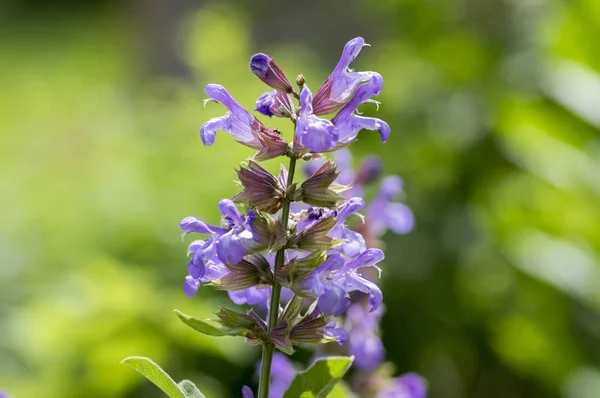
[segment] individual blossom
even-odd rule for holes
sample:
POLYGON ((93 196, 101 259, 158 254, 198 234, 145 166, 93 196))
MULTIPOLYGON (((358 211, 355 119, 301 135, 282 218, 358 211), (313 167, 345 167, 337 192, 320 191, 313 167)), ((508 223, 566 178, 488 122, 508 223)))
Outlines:
POLYGON ((410 208, 404 204, 396 201, 403 188, 403 183, 401 178, 397 176, 388 176, 382 180, 379 192, 376 197, 372 200, 367 210, 368 227, 369 233, 375 236, 380 236, 388 229, 398 234, 408 234, 413 228, 415 223, 414 216, 410 208))
POLYGON ((322 152, 334 149, 338 141, 338 134, 332 122, 328 120, 320 118, 314 114, 312 104, 312 93, 308 87, 305 85, 300 93, 299 103, 300 101, 300 110, 296 122, 296 126, 294 138, 294 144, 299 150, 305 148, 312 152, 322 152))
POLYGON ((339 194, 350 187, 340 185, 334 183, 338 177, 340 173, 333 162, 327 161, 309 177, 306 181, 301 184, 299 189, 295 190, 293 200, 299 200, 310 205, 323 207, 334 208, 339 201, 344 198, 339 194))
POLYGON ((274 158, 286 153, 288 146, 287 142, 278 134, 265 126, 234 100, 224 87, 216 84, 210 84, 206 86, 205 91, 210 100, 222 103, 227 107, 228 112, 225 116, 214 118, 205 123, 201 128, 200 134, 204 145, 209 146, 213 145, 217 131, 222 130, 228 133, 237 141, 243 144, 259 151, 254 157, 259 160, 274 158))
POLYGON ((415 373, 407 373, 396 378, 386 386, 377 394, 377 398, 426 398, 427 394, 427 382, 423 377, 415 373))
POLYGON ((339 316, 350 306, 350 292, 358 291, 368 294, 371 311, 377 310, 382 301, 382 293, 377 285, 361 276, 358 269, 374 266, 384 258, 383 252, 378 249, 367 249, 358 257, 347 262, 341 254, 334 254, 328 257, 326 261, 315 269, 302 283, 301 293, 308 296, 319 298, 318 306, 323 313, 339 316))
POLYGON ((256 102, 256 106, 255 110, 266 116, 270 117, 274 116, 279 117, 295 118, 295 108, 290 95, 280 91, 276 90, 270 92, 266 92, 259 97, 256 102))
POLYGON ((189 296, 195 294, 200 279, 204 277, 206 270, 206 262, 212 262, 216 267, 221 263, 237 263, 241 261, 249 247, 255 244, 254 236, 252 232, 251 226, 256 217, 252 210, 248 212, 248 216, 242 215, 231 200, 225 198, 219 202, 219 209, 222 215, 222 226, 218 227, 210 225, 195 217, 185 217, 180 224, 180 228, 184 231, 184 235, 190 233, 196 233, 208 235, 206 240, 196 240, 189 245, 188 252, 192 257, 188 265, 189 274, 184 285, 185 292, 189 296))
POLYGON ((287 171, 282 165, 279 179, 277 178, 256 163, 250 160, 245 168, 242 164, 237 172, 239 180, 244 189, 240 194, 237 195, 232 199, 236 202, 248 202, 257 209, 271 214, 275 213, 281 208, 283 199, 286 193, 285 181, 282 182, 284 176, 287 176, 287 171))
POLYGON ((357 86, 363 82, 368 80, 375 72, 356 72, 348 68, 358 55, 363 47, 367 45, 362 37, 358 37, 349 41, 345 46, 341 57, 337 65, 333 71, 317 91, 313 102, 315 115, 323 115, 335 112, 339 109, 349 100, 357 86))
POLYGON ((376 73, 372 75, 367 83, 359 87, 352 98, 336 115, 331 121, 334 124, 338 139, 337 146, 345 146, 353 142, 361 130, 365 129, 379 132, 381 140, 385 143, 389 139, 390 129, 388 124, 381 119, 361 116, 355 114, 359 105, 368 102, 373 102, 370 97, 376 96, 380 93, 383 83, 383 79, 380 75, 376 73))
POLYGON ((368 312, 362 303, 358 302, 351 305, 346 312, 346 320, 345 327, 348 332, 348 352, 355 357, 353 365, 357 368, 363 370, 371 370, 376 368, 384 361, 385 352, 382 341, 379 336, 379 323, 384 311, 383 305, 373 312, 368 312))
POLYGON ((259 53, 252 56, 250 62, 250 70, 262 81, 269 86, 279 91, 286 93, 293 93, 293 87, 277 63, 267 55, 262 53, 259 53))

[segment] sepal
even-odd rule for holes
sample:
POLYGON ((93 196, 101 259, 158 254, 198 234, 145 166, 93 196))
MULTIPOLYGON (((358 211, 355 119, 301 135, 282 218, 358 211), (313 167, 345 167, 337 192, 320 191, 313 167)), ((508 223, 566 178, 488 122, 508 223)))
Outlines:
POLYGON ((314 206, 331 208, 335 208, 338 201, 345 199, 339 193, 351 188, 348 186, 344 186, 334 183, 340 173, 336 168, 334 162, 327 161, 309 178, 301 184, 300 188, 295 191, 292 200, 301 201, 314 206))
POLYGON ((260 285, 272 285, 273 279, 273 275, 269 263, 265 257, 258 253, 254 253, 247 256, 238 263, 234 264, 228 263, 224 266, 228 269, 229 273, 217 280, 213 281, 213 284, 222 290, 241 290, 260 285))
POLYGON ((276 213, 282 206, 282 200, 285 194, 285 189, 280 184, 278 179, 251 159, 245 168, 242 164, 237 172, 240 182, 243 187, 243 191, 234 197, 233 200, 238 203, 249 202, 251 206, 259 210, 272 214, 276 213))
POLYGON ((295 233, 289 240, 288 247, 303 251, 313 251, 331 248, 342 243, 342 242, 329 237, 328 234, 335 226, 337 222, 334 216, 331 215, 307 227, 299 233, 295 233))

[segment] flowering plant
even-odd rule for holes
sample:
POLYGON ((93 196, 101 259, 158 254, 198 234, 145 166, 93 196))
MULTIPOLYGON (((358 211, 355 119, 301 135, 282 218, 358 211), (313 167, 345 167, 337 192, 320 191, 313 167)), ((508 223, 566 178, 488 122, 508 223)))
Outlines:
MULTIPOLYGON (((362 129, 377 131, 384 143, 391 133, 388 124, 380 119, 361 116, 357 107, 366 103, 380 104, 371 98, 380 94, 384 80, 377 72, 355 72, 348 67, 366 44, 362 38, 355 38, 346 44, 337 66, 313 96, 301 74, 296 80, 298 92, 275 61, 263 53, 251 57, 250 70, 273 90, 258 97, 255 110, 267 117, 289 118, 294 127, 293 139, 288 143, 277 130, 271 130, 237 102, 223 86, 208 84, 205 89, 210 101, 223 104, 229 110, 224 116, 211 119, 202 126, 200 136, 205 146, 213 145, 218 131, 225 131, 237 141, 258 151, 236 170, 242 190, 232 198, 223 199, 217 204, 222 217, 220 225, 211 225, 195 217, 186 217, 179 223, 184 235, 195 234, 202 236, 188 245, 189 262, 184 283, 184 293, 192 298, 203 284, 227 291, 233 304, 254 306, 246 312, 220 307, 215 324, 175 311, 181 321, 198 332, 212 336, 243 336, 248 344, 262 346, 262 356, 259 367, 258 397, 326 397, 353 364, 356 370, 353 390, 363 396, 424 398, 426 386, 420 375, 408 374, 394 380, 374 371, 382 364, 384 356, 378 325, 383 311, 381 290, 374 281, 381 272, 378 264, 385 258, 377 239, 388 229, 405 234, 413 228, 411 209, 395 200, 402 190, 402 181, 394 176, 383 179, 380 192, 367 209, 367 221, 358 213, 364 208, 363 187, 378 179, 381 166, 376 158, 368 158, 356 174, 350 167, 350 154, 345 148, 355 140, 362 129), (307 370, 300 373, 284 354, 292 354, 298 345, 316 345, 317 359, 307 370), (282 165, 277 177, 259 165, 259 161, 285 156, 290 160, 287 169, 282 165), (298 161, 306 161, 307 178, 301 183, 294 181, 298 161), (322 348, 331 342, 338 344, 342 349, 322 348), (334 151, 337 164, 324 156, 334 151), (330 351, 345 355, 325 356, 330 351), (322 116, 335 114, 330 120, 322 116)), ((203 397, 202 393, 192 382, 185 380, 178 384, 148 358, 130 357, 123 362, 139 371, 172 397, 203 397)), ((245 398, 255 396, 247 385, 241 392, 245 398)))

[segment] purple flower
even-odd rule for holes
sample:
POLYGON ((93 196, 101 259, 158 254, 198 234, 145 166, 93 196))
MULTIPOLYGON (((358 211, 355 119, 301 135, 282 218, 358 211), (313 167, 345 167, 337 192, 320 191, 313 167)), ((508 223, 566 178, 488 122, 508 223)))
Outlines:
POLYGON ((202 126, 200 133, 204 145, 209 146, 213 145, 217 131, 222 130, 228 133, 237 141, 243 144, 260 151, 255 157, 258 159, 268 159, 282 155, 287 151, 287 142, 281 138, 278 134, 267 128, 238 103, 234 100, 224 87, 216 84, 210 84, 205 87, 205 91, 211 100, 222 103, 228 108, 228 113, 224 116, 211 119, 202 126))
POLYGON ((292 93, 293 89, 291 84, 281 69, 275 61, 267 55, 262 53, 259 53, 252 56, 250 63, 250 70, 262 81, 269 86, 285 93, 292 93))
POLYGON ((372 282, 362 277, 357 270, 361 268, 374 266, 385 257, 380 249, 367 249, 355 259, 347 262, 341 254, 334 254, 328 257, 326 261, 314 270, 302 283, 302 289, 304 293, 310 296, 319 298, 318 306, 323 313, 339 316, 350 306, 349 294, 353 291, 360 291, 369 295, 369 301, 372 311, 376 310, 382 302, 382 294, 380 289, 372 282))
POLYGON ((405 234, 410 232, 413 228, 415 223, 413 214, 409 207, 401 203, 394 201, 402 191, 402 187, 403 183, 401 178, 397 176, 388 176, 382 180, 380 190, 378 194, 370 204, 367 210, 368 229, 371 234, 375 236, 380 236, 388 229, 398 234, 405 234))
POLYGON ((331 121, 317 117, 313 112, 312 103, 312 93, 306 85, 300 93, 300 112, 297 119, 294 141, 297 147, 304 147, 313 152, 321 152, 331 150, 336 146, 338 139, 338 133, 331 121))
POLYGON ((351 305, 346 314, 347 314, 345 327, 348 331, 348 348, 349 354, 354 355, 355 359, 353 365, 359 369, 369 370, 378 367, 383 361, 385 353, 382 341, 379 337, 379 324, 383 311, 383 307, 379 307, 376 311, 368 312, 361 303, 356 303, 351 305))
POLYGON ((289 94, 284 93, 280 91, 275 90, 271 92, 266 92, 259 97, 256 102, 256 106, 255 110, 265 115, 270 117, 274 115, 278 117, 295 117, 294 109, 294 105, 289 94))
POLYGON ((3 390, 0 390, 0 398, 11 398, 11 395, 7 392, 3 390))
POLYGON ((342 243, 338 248, 347 256, 354 259, 366 250, 366 244, 364 239, 361 234, 347 227, 345 224, 346 219, 353 215, 358 213, 365 205, 364 200, 358 197, 354 197, 346 201, 344 205, 340 208, 336 217, 337 223, 335 227, 330 231, 329 236, 332 238, 342 241, 342 243))
POLYGON ((358 85, 373 76, 374 72, 356 72, 349 69, 349 66, 358 55, 363 47, 367 45, 362 37, 358 37, 349 41, 345 46, 341 57, 335 69, 318 90, 315 96, 314 103, 314 112, 317 116, 332 113, 339 109, 347 102, 358 85))
POLYGON ((359 116, 354 113, 357 111, 358 106, 366 102, 373 102, 369 97, 380 94, 383 83, 383 79, 380 74, 374 73, 370 78, 369 82, 359 87, 352 98, 336 115, 332 120, 338 135, 338 146, 347 145, 353 142, 357 136, 361 129, 366 129, 380 132, 381 140, 385 143, 389 137, 390 131, 389 125, 381 119, 359 116))
POLYGON ((200 279, 204 278, 207 271, 207 265, 210 264, 211 279, 223 273, 224 263, 230 263, 234 264, 240 262, 250 247, 255 244, 251 226, 255 216, 253 210, 249 211, 247 217, 242 215, 231 200, 224 199, 219 202, 219 208, 222 215, 222 227, 211 226, 195 217, 185 217, 180 224, 180 228, 184 231, 184 235, 188 233, 198 233, 207 235, 206 241, 200 240, 193 241, 188 247, 188 251, 191 255, 191 259, 188 265, 188 275, 184 284, 184 290, 188 296, 192 296, 197 292, 200 279))
POLYGON ((254 398, 254 396, 253 392, 250 387, 249 387, 245 385, 242 388, 242 398, 254 398))
MULTIPOLYGON (((295 377, 297 372, 292 362, 288 358, 287 356, 276 351, 273 356, 271 370, 271 375, 269 393, 269 398, 281 398, 292 382, 295 377)), ((256 366, 256 373, 259 375, 262 361, 259 361, 256 366)))
POLYGON ((231 290, 227 292, 230 298, 235 304, 240 305, 244 304, 253 305, 261 304, 261 305, 265 306, 271 295, 271 288, 261 288, 254 286, 249 288, 241 290, 231 290))
POLYGON ((377 398, 426 398, 427 394, 427 382, 423 377, 415 373, 407 373, 398 377, 389 385, 385 387, 378 393, 377 398))

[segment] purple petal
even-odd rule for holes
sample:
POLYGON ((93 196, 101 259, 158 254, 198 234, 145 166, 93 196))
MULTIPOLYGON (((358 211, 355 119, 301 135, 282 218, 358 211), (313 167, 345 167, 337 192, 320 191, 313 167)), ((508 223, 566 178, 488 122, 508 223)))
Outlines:
POLYGON ((249 387, 245 385, 242 388, 242 398, 254 398, 254 396, 253 392, 250 387, 249 387))
POLYGON ((208 234, 212 232, 210 227, 204 222, 198 218, 189 216, 183 219, 180 223, 180 228, 188 233, 193 232, 203 234, 208 234))
POLYGON ((254 286, 249 288, 241 290, 231 291, 227 291, 230 298, 235 304, 240 305, 246 304, 251 305, 255 305, 260 304, 266 308, 269 297, 270 299, 271 289, 267 288, 259 288, 254 286))
POLYGON ((271 117, 273 116, 273 111, 272 113, 271 108, 274 103, 274 92, 266 92, 258 98, 256 102, 256 106, 255 110, 261 113, 266 116, 271 117))
POLYGON ((339 345, 343 345, 349 336, 344 328, 336 328, 336 323, 334 319, 327 324, 325 331, 325 336, 331 338, 335 339, 335 340, 339 345))
POLYGON ((353 197, 346 201, 345 205, 339 212, 337 217, 338 223, 342 223, 351 215, 356 213, 362 209, 366 205, 363 199, 359 197, 353 197))
POLYGON ((350 334, 349 347, 349 354, 356 356, 353 365, 359 369, 368 370, 376 368, 384 361, 385 351, 382 341, 377 336, 369 335, 365 336, 361 335, 354 336, 353 334, 350 334))
POLYGON ((219 258, 223 263, 227 263, 234 264, 239 263, 243 258, 246 253, 246 249, 243 244, 241 239, 234 231, 230 231, 219 238, 216 244, 217 253, 219 258))
POLYGON ((199 263, 194 263, 194 261, 190 261, 188 265, 188 269, 189 275, 195 279, 199 279, 203 277, 205 273, 205 268, 204 263, 203 261, 199 263))
POLYGON ((391 175, 384 178, 381 183, 381 186, 379 195, 388 200, 392 200, 396 198, 402 191, 403 187, 403 182, 400 176, 391 175))
POLYGON ((383 251, 375 248, 371 248, 364 251, 357 257, 349 262, 345 265, 345 269, 349 270, 372 266, 383 260, 385 256, 383 251))
POLYGON ((355 273, 350 273, 346 280, 346 284, 348 291, 358 290, 369 295, 369 303, 371 307, 369 311, 374 311, 381 305, 383 297, 381 291, 378 286, 374 283, 366 279, 355 273))
POLYGON ((362 235, 357 232, 344 227, 341 238, 345 241, 342 245, 342 250, 346 256, 351 258, 355 258, 359 255, 366 250, 366 243, 362 235))
POLYGON ((350 305, 350 301, 345 290, 338 286, 333 285, 326 290, 323 294, 319 296, 319 307, 323 313, 332 314, 336 316, 340 316, 346 309, 350 305))
POLYGON ((415 223, 414 215, 409 207, 401 203, 389 203, 386 208, 388 217, 387 219, 388 223, 388 227, 394 232, 398 234, 406 234, 412 231, 415 223))
POLYGON ((184 291, 187 296, 191 298, 197 294, 200 284, 200 282, 192 277, 188 275, 185 279, 184 286, 184 291))

